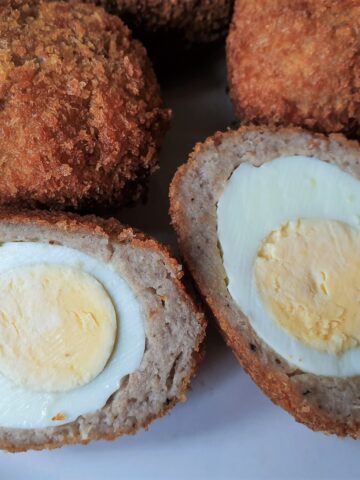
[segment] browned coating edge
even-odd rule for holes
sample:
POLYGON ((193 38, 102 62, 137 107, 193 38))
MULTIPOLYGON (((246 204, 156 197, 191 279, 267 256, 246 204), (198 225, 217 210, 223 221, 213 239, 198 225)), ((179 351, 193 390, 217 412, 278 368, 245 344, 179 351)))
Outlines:
MULTIPOLYGON (((149 40, 163 39, 170 40, 165 48, 171 46, 175 43, 184 46, 204 45, 216 42, 224 38, 228 29, 232 14, 234 0, 116 0, 86 0, 86 2, 94 2, 102 6, 107 10, 122 17, 131 28, 149 40)), ((158 45, 164 50, 164 44, 158 45)))

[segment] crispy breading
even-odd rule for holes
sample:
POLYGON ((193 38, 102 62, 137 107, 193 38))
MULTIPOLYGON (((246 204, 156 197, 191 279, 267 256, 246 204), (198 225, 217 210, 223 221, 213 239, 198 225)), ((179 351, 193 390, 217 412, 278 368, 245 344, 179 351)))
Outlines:
POLYGON ((0 204, 76 209, 95 204, 122 204, 138 198, 142 191, 142 181, 156 166, 156 156, 171 113, 163 107, 158 85, 145 51, 139 42, 132 39, 128 29, 119 18, 110 15, 100 8, 79 3, 40 3, 34 0, 1 0, 0 12, 0 204))
MULTIPOLYGON (((119 0, 86 0, 102 5, 108 10, 118 14, 132 27, 143 35, 171 34, 186 44, 200 43, 209 43, 217 40, 225 35, 231 18, 233 0, 119 0)), ((163 44, 163 48, 167 46, 163 44)))
POLYGON ((270 123, 285 125, 293 124, 324 132, 343 132, 357 135, 360 131, 360 63, 359 59, 360 45, 359 29, 360 25, 360 0, 237 0, 232 24, 227 43, 227 52, 230 92, 238 117, 245 122, 270 123))

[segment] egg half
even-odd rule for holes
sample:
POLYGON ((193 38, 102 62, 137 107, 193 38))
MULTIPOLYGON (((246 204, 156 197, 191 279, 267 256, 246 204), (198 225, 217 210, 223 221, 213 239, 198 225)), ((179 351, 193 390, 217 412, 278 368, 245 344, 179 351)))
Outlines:
POLYGON ((256 167, 246 162, 236 168, 229 179, 219 199, 217 207, 217 229, 229 293, 247 318, 257 335, 280 356, 303 371, 319 375, 346 377, 360 374, 360 182, 336 166, 312 157, 300 156, 283 156, 256 167))
POLYGON ((100 261, 82 252, 65 246, 36 242, 5 242, 0 248, 0 426, 14 428, 40 428, 65 424, 75 420, 78 416, 92 413, 103 407, 111 395, 119 388, 121 379, 138 368, 144 355, 145 341, 144 321, 139 301, 129 284, 111 265, 100 261))

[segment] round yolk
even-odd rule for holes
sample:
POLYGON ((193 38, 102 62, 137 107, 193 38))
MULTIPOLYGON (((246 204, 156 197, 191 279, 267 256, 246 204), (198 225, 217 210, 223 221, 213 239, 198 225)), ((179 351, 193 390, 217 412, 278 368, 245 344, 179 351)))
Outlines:
POLYGON ((89 382, 103 370, 113 350, 117 327, 116 316, 112 302, 102 285, 93 277, 73 267, 56 265, 36 265, 15 268, 0 274, 0 372, 17 384, 33 390, 48 392, 65 391, 79 387, 89 382))
POLYGON ((330 353, 340 353, 360 344, 360 232, 343 223, 330 220, 307 220, 290 221, 278 230, 273 232, 266 238, 258 252, 255 262, 255 278, 261 298, 280 327, 300 341, 317 350, 330 353))

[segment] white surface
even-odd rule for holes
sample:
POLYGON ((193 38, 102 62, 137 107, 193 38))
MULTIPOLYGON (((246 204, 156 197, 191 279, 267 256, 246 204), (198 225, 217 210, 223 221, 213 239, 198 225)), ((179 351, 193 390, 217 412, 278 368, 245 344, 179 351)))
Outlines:
MULTIPOLYGON (((0 454, 0 480, 76 480, 155 479, 159 480, 184 479, 345 479, 359 478, 360 468, 359 443, 349 439, 339 439, 312 432, 294 421, 290 416, 271 403, 241 369, 218 335, 211 331, 208 341, 207 355, 185 404, 177 405, 170 415, 154 423, 148 432, 141 432, 133 437, 123 438, 111 443, 99 442, 87 446, 65 447, 59 450, 18 454, 0 454)), ((149 205, 125 213, 126 220, 169 242, 174 238, 168 226, 167 207, 167 185, 177 165, 183 162, 196 141, 200 141, 218 129, 224 129, 232 120, 232 111, 225 93, 225 75, 222 58, 212 58, 192 70, 191 74, 181 75, 168 82, 164 92, 167 102, 174 110, 174 121, 161 157, 162 172, 153 176, 149 205), (148 216, 153 210, 153 218, 148 216)))

